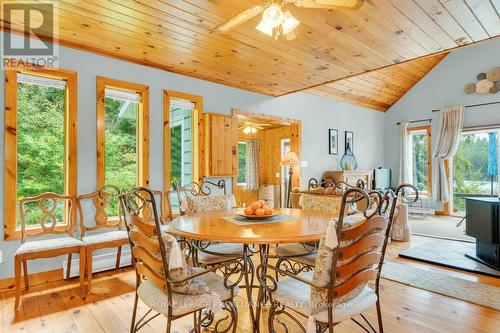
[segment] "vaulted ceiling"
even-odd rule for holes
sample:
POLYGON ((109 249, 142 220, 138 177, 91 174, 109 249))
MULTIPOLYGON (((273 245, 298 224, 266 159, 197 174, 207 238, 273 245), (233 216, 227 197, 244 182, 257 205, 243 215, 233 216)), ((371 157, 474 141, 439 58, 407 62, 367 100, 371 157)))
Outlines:
MULTIPOLYGON (((421 77, 434 61, 439 61, 442 56, 428 57, 464 45, 492 38, 500 34, 499 10, 500 2, 493 0, 366 0, 363 6, 357 11, 289 8, 301 23, 298 29, 298 37, 291 41, 273 39, 255 30, 259 17, 254 18, 226 34, 215 32, 214 28, 225 20, 254 5, 263 3, 258 0, 69 0, 55 1, 58 11, 60 44, 159 68, 268 95, 277 96, 314 87, 308 91, 347 101, 358 100, 358 104, 384 110, 421 77), (373 96, 360 86, 384 93, 373 96), (385 67, 374 74, 357 75, 385 67), (417 61, 405 62, 422 57, 427 57, 417 61), (368 98, 377 102, 365 103, 368 98), (395 67, 386 67, 401 63, 395 67)), ((11 22, 2 22, 13 30, 21 31, 22 18, 14 16, 11 22)))
POLYGON ((395 103, 424 76, 445 57, 448 53, 441 53, 427 57, 421 58, 390 66, 327 83, 306 90, 306 92, 335 99, 340 101, 358 105, 385 112, 395 103))

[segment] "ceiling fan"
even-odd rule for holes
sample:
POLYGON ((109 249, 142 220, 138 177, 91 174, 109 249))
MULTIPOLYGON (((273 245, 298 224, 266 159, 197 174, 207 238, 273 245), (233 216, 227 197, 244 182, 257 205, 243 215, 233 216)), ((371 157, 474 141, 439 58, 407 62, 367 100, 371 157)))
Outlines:
POLYGON ((286 10, 287 5, 293 5, 300 8, 340 9, 359 9, 363 4, 365 0, 267 0, 261 5, 256 5, 248 9, 233 17, 216 27, 216 30, 220 32, 226 32, 244 23, 254 17, 262 13, 262 19, 256 29, 267 35, 276 39, 280 36, 284 36, 288 39, 292 39, 296 36, 294 31, 300 23, 291 13, 287 8, 286 10))
POLYGON ((265 128, 263 127, 272 126, 269 124, 261 123, 257 123, 250 121, 245 121, 242 123, 244 124, 237 128, 243 131, 244 134, 254 134, 258 131, 256 130, 261 130, 265 128))

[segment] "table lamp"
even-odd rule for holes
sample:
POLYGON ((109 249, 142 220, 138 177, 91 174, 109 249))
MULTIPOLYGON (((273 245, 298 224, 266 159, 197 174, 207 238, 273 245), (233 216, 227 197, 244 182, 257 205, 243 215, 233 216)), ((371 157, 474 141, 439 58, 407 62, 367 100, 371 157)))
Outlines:
POLYGON ((298 166, 300 165, 300 161, 297 156, 295 152, 291 151, 286 153, 281 162, 282 167, 283 166, 289 166, 289 175, 287 192, 287 196, 286 207, 290 209, 290 197, 292 181, 293 169, 293 167, 298 166))

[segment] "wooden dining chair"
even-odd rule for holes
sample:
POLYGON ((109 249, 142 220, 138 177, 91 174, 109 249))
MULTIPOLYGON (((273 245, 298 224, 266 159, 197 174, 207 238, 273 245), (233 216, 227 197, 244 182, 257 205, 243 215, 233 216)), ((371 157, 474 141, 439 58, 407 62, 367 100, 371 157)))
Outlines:
POLYGON ((91 193, 79 195, 77 198, 77 204, 79 215, 80 235, 81 239, 86 245, 86 272, 88 288, 89 293, 91 290, 93 267, 93 254, 95 250, 110 248, 117 248, 117 253, 115 263, 115 269, 119 269, 121 260, 122 246, 128 244, 128 237, 120 209, 119 195, 121 191, 118 187, 111 185, 107 185, 91 193))
POLYGON ((279 323, 288 331, 285 322, 278 319, 280 315, 290 316, 302 331, 309 333, 324 332, 334 333, 334 327, 345 320, 351 320, 367 332, 377 332, 363 313, 372 306, 376 307, 378 323, 378 332, 383 333, 383 326, 380 302, 380 277, 396 205, 397 194, 405 188, 414 186, 405 184, 397 188, 396 193, 388 191, 383 194, 373 192, 369 193, 359 188, 351 188, 345 191, 338 220, 333 220, 320 240, 314 271, 295 275, 269 264, 264 264, 258 267, 257 274, 261 287, 258 298, 262 299, 264 294, 268 295, 271 304, 268 320, 269 332, 275 332, 275 323, 279 323), (347 206, 359 203, 361 197, 366 203, 365 213, 345 217, 347 206), (273 281, 268 271, 276 271, 290 278, 279 282, 273 281), (308 318, 305 326, 293 315, 298 314, 308 318), (348 219, 355 222, 347 226, 343 225, 348 219), (369 286, 369 282, 374 282, 374 288, 369 286), (364 322, 358 320, 358 315, 364 322))
POLYGON ((48 192, 36 196, 26 197, 19 201, 19 205, 21 224, 21 244, 14 255, 15 287, 16 291, 15 308, 19 307, 21 292, 21 265, 23 269, 25 290, 29 290, 29 279, 27 262, 31 260, 55 257, 67 254, 67 263, 66 278, 69 279, 71 273, 72 253, 79 254, 79 269, 80 287, 83 295, 84 291, 85 251, 85 243, 73 237, 75 230, 75 200, 73 196, 63 195, 48 192), (66 235, 63 237, 51 237, 55 235, 66 235))
POLYGON ((160 314, 167 318, 167 333, 171 333, 173 320, 190 315, 194 316, 193 329, 189 332, 201 332, 201 328, 215 324, 214 332, 236 332, 237 324, 237 309, 234 304, 233 299, 238 292, 238 284, 241 280, 241 276, 233 281, 229 280, 230 273, 223 276, 217 275, 215 271, 231 271, 242 264, 235 260, 208 270, 193 267, 188 265, 180 250, 176 238, 162 231, 153 191, 145 188, 136 188, 126 194, 121 195, 121 204, 125 213, 125 218, 136 275, 136 287, 130 332, 134 333, 160 314), (139 299, 150 309, 137 321, 138 303, 139 299), (228 315, 216 321, 214 311, 222 303, 222 308, 228 315), (150 213, 143 211, 151 209, 154 218, 144 218, 150 213))

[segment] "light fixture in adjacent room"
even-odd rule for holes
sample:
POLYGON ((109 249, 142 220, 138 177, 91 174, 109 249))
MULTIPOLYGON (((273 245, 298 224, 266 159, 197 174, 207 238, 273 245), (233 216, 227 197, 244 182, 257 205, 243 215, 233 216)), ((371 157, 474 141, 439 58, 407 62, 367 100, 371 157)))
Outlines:
POLYGON ((255 134, 257 132, 257 128, 254 127, 250 125, 246 126, 242 129, 242 130, 244 134, 255 134))

